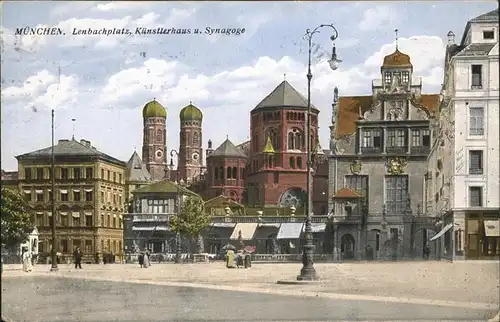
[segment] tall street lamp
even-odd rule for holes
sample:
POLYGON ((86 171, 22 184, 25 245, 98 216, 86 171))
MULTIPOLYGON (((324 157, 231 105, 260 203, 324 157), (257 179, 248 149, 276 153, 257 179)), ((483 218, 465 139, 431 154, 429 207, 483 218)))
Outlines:
MULTIPOLYGON (((181 199, 180 182, 180 178, 179 169, 178 168, 176 172, 177 200, 177 216, 178 224, 177 222, 176 243, 176 250, 175 263, 179 264, 180 262, 181 264, 181 259, 182 253, 181 242, 180 223, 181 219, 180 214, 181 216, 181 199)), ((177 150, 173 149, 172 149, 170 153, 171 158, 170 163, 170 168, 173 170, 174 165, 173 160, 174 153, 179 159, 179 154, 177 150)))
POLYGON ((303 246, 303 251, 302 258, 303 266, 297 278, 300 281, 318 280, 318 276, 314 267, 313 259, 314 253, 314 247, 312 233, 311 220, 312 210, 311 177, 312 159, 311 152, 313 143, 310 138, 311 128, 311 81, 313 76, 311 70, 311 63, 312 41, 314 34, 319 33, 321 28, 329 27, 334 31, 330 38, 333 43, 331 59, 328 62, 332 70, 336 70, 341 62, 337 57, 335 45, 334 41, 338 38, 338 32, 333 24, 322 24, 311 31, 309 28, 306 31, 305 37, 308 41, 308 69, 307 78, 308 82, 307 91, 306 136, 307 176, 306 186, 307 196, 305 211, 306 211, 305 232, 305 243, 303 246))
POLYGON ((57 257, 56 244, 56 215, 55 192, 55 150, 54 146, 55 142, 54 133, 54 108, 51 111, 51 138, 52 142, 51 153, 51 190, 52 194, 51 199, 51 210, 52 214, 51 227, 52 242, 51 257, 51 267, 50 271, 58 271, 57 257))

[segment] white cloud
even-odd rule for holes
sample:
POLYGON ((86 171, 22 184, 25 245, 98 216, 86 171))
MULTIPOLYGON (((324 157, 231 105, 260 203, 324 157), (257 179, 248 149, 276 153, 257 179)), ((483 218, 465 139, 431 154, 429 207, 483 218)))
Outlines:
POLYGON ((21 104, 36 111, 40 109, 53 109, 65 108, 76 102, 79 97, 78 86, 79 88, 79 78, 75 75, 62 75, 59 77, 50 73, 46 70, 42 70, 35 75, 27 78, 23 85, 18 87, 14 86, 8 87, 2 90, 2 100, 7 104, 21 104))
POLYGON ((362 31, 376 31, 380 27, 387 24, 392 24, 398 21, 398 15, 395 9, 383 5, 367 9, 363 13, 362 18, 358 25, 359 29, 362 31))
POLYGON ((148 2, 141 2, 140 4, 136 2, 131 1, 129 2, 121 1, 123 2, 111 2, 102 4, 99 4, 92 9, 94 10, 108 12, 124 11, 128 11, 135 10, 139 8, 143 9, 144 7, 149 5, 148 2))

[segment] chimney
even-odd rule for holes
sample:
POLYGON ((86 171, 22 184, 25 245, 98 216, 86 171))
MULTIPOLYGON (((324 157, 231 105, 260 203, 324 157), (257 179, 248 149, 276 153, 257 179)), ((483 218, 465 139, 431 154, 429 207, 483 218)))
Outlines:
POLYGON ((69 140, 67 139, 60 139, 59 141, 58 139, 58 144, 65 142, 69 142, 69 140))
POLYGON ((93 147, 91 146, 91 142, 83 139, 81 139, 80 142, 81 144, 89 148, 93 147))

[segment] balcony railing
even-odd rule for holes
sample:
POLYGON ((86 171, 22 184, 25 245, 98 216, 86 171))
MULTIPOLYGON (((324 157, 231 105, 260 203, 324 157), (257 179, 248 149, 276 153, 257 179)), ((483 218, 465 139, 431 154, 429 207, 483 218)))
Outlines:
POLYGON ((386 147, 386 153, 406 153, 408 151, 408 147, 406 146, 402 146, 404 147, 386 147))

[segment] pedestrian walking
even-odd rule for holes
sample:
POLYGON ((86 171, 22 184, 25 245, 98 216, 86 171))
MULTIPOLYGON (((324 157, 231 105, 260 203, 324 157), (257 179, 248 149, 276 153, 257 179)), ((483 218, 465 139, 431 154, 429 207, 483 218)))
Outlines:
POLYGON ((82 269, 81 263, 82 257, 82 253, 79 247, 76 247, 76 248, 74 252, 75 265, 75 269, 79 268, 82 269))
POLYGON ((427 243, 424 248, 424 252, 423 250, 424 255, 424 259, 427 260, 429 259, 430 255, 430 247, 427 243))
POLYGON ((32 271, 31 256, 31 252, 28 252, 28 250, 25 246, 22 250, 22 268, 24 272, 30 272, 32 271))
POLYGON ((143 267, 146 268, 152 265, 150 265, 149 255, 149 251, 147 250, 145 250, 144 254, 144 258, 143 267))
POLYGON ((138 257, 139 264, 141 268, 143 268, 144 262, 144 256, 145 256, 144 252, 141 252, 138 257))

